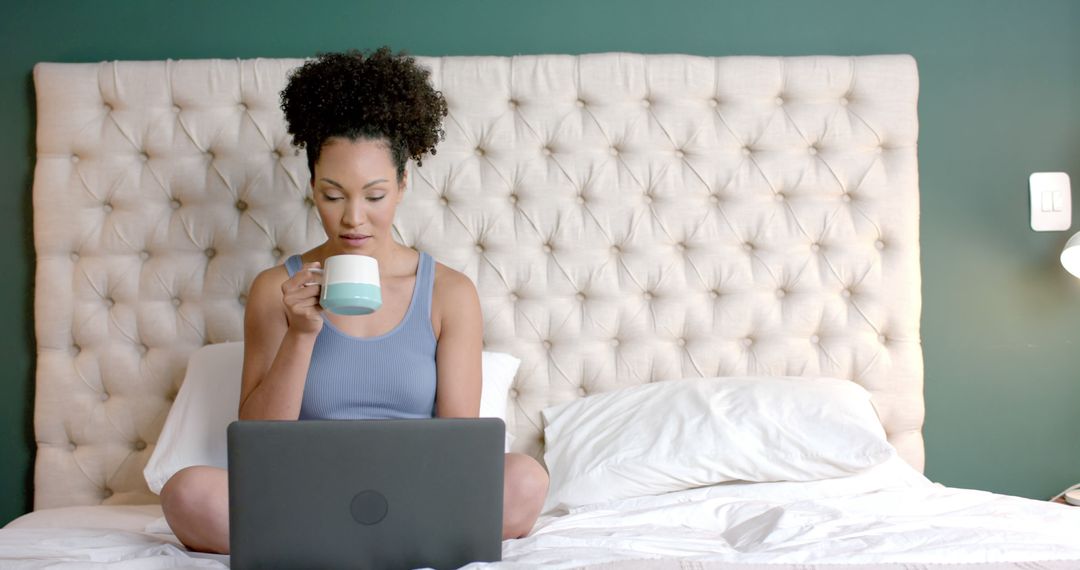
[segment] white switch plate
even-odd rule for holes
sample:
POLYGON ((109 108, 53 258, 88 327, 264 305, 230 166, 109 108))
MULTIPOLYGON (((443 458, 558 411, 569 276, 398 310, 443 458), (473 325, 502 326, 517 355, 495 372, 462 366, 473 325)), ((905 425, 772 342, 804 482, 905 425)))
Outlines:
POLYGON ((1032 229, 1036 231, 1059 231, 1068 230, 1071 226, 1071 191, 1070 180, 1066 172, 1038 172, 1030 174, 1029 183, 1030 205, 1030 224, 1032 229))

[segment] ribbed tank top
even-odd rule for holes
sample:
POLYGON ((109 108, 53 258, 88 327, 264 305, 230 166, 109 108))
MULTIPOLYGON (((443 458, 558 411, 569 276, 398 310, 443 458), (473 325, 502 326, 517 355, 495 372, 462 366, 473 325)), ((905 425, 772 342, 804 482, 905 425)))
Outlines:
MULTIPOLYGON (((436 341, 431 324, 431 306, 434 276, 434 261, 428 254, 421 252, 411 301, 401 322, 392 330, 382 335, 365 338, 350 335, 339 329, 323 314, 324 322, 315 342, 306 379, 299 419, 359 419, 432 418, 435 412, 436 374, 435 357, 436 341)), ((292 255, 284 262, 289 275, 293 276, 302 266, 301 255, 292 255)))

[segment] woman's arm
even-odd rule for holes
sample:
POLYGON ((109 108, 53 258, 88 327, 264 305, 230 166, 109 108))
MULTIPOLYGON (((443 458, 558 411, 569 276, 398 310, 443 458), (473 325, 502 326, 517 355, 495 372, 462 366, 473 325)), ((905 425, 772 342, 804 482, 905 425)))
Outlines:
POLYGON ((433 307, 437 307, 436 335, 438 340, 436 354, 437 387, 436 392, 436 417, 468 417, 473 418, 478 417, 481 391, 483 328, 480 304, 475 286, 467 276, 444 266, 437 266, 435 290, 433 294, 433 307))
POLYGON ((279 266, 261 273, 256 277, 249 292, 244 321, 245 341, 239 419, 273 419, 296 420, 299 416, 309 363, 317 334, 289 326, 288 319, 283 309, 282 274, 283 268, 279 266))

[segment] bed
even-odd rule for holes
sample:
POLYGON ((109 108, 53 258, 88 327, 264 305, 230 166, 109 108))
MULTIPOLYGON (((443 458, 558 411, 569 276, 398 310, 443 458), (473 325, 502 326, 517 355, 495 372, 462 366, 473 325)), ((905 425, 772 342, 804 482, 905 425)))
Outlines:
MULTIPOLYGON (((1080 512, 1058 504, 935 485, 924 476, 918 205, 916 61, 906 55, 843 57, 711 57, 604 53, 502 57, 418 57, 448 101, 445 139, 420 169, 410 163, 409 185, 395 228, 397 239, 468 275, 478 287, 484 315, 484 350, 517 358, 500 406, 514 449, 547 463, 555 497, 529 537, 504 542, 502 567, 689 568, 822 568, 855 563, 884 568, 928 568, 965 562, 979 568, 1080 568, 1080 512), (872 411, 873 424, 860 433, 882 453, 869 462, 808 476, 756 475, 775 466, 756 462, 739 474, 716 477, 727 465, 700 463, 738 454, 722 445, 747 446, 750 460, 769 443, 748 433, 703 449, 697 403, 692 390, 732 386, 735 379, 751 403, 733 431, 765 421, 764 434, 811 408, 803 424, 842 444, 850 435, 832 397, 784 408, 772 400, 823 380, 872 411), (568 436, 570 423, 625 405, 624 393, 685 407, 641 417, 642 436, 673 433, 681 448, 622 482, 588 479, 578 462, 586 452, 622 452, 620 440, 568 436), (762 400, 759 386, 791 386, 762 400)), ((245 293, 256 273, 325 239, 310 197, 305 157, 289 145, 277 97, 297 59, 40 63, 34 69, 38 119, 34 203, 36 369, 34 510, 0 530, 0 566, 34 568, 56 564, 136 568, 225 567, 229 558, 187 552, 170 533, 144 472, 187 375, 191 356, 208 347, 241 341, 245 293)))

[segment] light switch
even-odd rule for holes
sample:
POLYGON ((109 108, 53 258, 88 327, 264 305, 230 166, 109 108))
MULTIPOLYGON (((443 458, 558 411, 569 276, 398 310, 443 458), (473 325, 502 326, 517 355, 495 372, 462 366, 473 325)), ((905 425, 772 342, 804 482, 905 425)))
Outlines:
POLYGON ((1071 226, 1071 191, 1070 180, 1067 174, 1063 172, 1039 172, 1031 174, 1029 178, 1030 212, 1030 224, 1032 229, 1036 231, 1059 231, 1068 230, 1071 226))

